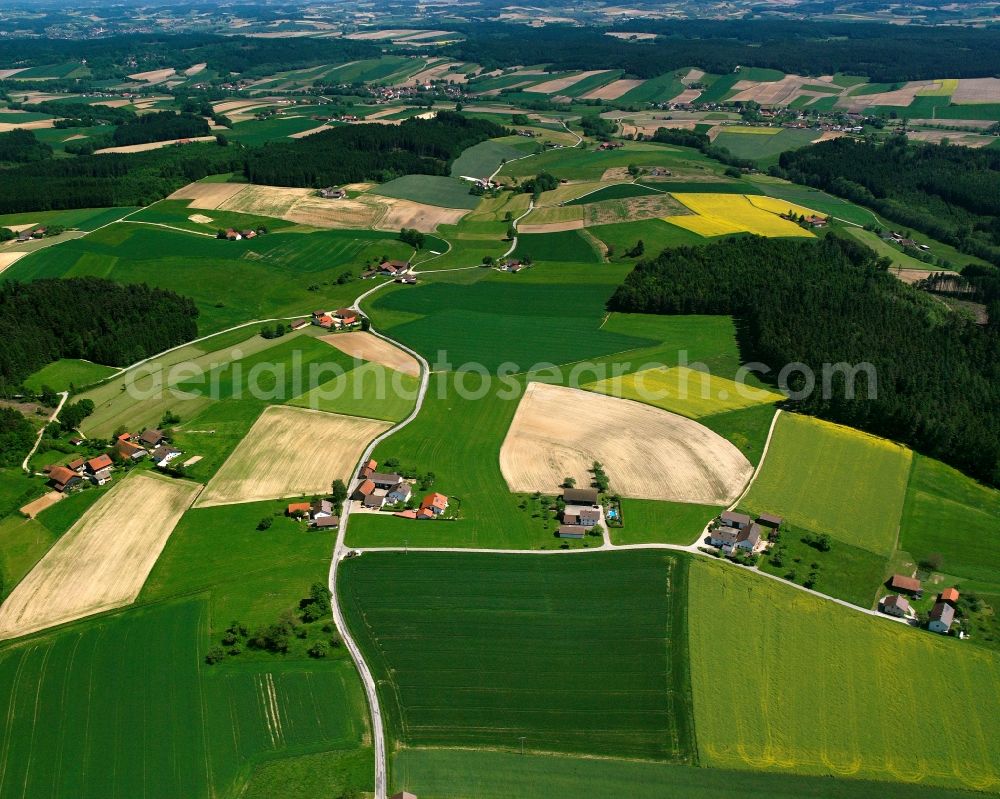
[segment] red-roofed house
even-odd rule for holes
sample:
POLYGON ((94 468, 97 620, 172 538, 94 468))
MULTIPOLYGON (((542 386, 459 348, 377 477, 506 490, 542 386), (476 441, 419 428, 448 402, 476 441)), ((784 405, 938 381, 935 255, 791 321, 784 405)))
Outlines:
POLYGON ((335 319, 345 326, 354 325, 358 320, 358 312, 350 309, 343 308, 335 311, 333 315, 335 319))
POLYGON ((369 459, 362 467, 359 474, 360 477, 365 479, 370 478, 377 468, 377 461, 373 459, 369 459))
POLYGON ((286 515, 293 517, 301 518, 306 516, 310 513, 311 505, 309 502, 302 502, 298 503, 291 503, 287 506, 286 515))
POLYGON ((94 474, 103 470, 110 469, 113 465, 111 458, 106 454, 102 454, 87 461, 85 466, 86 470, 92 474, 94 474))
POLYGON ((421 511, 428 510, 435 515, 442 515, 447 509, 449 504, 447 496, 436 492, 428 495, 423 499, 420 508, 421 511))
POLYGON ((940 597, 941 601, 949 604, 954 607, 957 603, 961 593, 954 587, 949 587, 941 592, 940 597))
POLYGON ((77 473, 66 467, 60 466, 53 466, 48 469, 48 473, 49 481, 54 489, 59 492, 63 492, 80 482, 82 478, 77 473))

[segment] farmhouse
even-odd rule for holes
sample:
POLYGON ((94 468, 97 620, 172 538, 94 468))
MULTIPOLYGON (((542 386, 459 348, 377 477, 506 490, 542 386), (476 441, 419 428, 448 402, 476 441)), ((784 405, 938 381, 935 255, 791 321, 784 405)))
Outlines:
POLYGON ((292 517, 301 518, 309 514, 311 507, 310 503, 306 502, 302 502, 298 503, 290 503, 286 509, 286 515, 292 517))
POLYGON ((409 271, 410 265, 408 262, 399 260, 385 260, 380 263, 379 268, 379 272, 384 275, 393 276, 401 275, 409 271))
POLYGON ((750 526, 751 520, 749 516, 745 514, 729 511, 725 511, 720 515, 719 520, 722 526, 740 530, 750 526))
POLYGON ((939 601, 943 602, 955 607, 960 596, 960 592, 954 587, 950 587, 941 592, 939 599, 939 601))
POLYGON ((69 468, 62 466, 52 466, 47 469, 48 478, 51 485, 55 490, 61 493, 80 483, 82 479, 81 476, 69 468))
POLYGON ((516 273, 527 267, 520 259, 511 259, 503 261, 499 267, 501 271, 505 271, 513 273, 516 273))
POLYGON ((919 580, 915 578, 896 574, 892 576, 889 582, 889 587, 893 590, 913 596, 918 598, 922 596, 922 586, 919 580))
POLYGON ((449 505, 448 497, 442 494, 436 492, 428 495, 423 499, 418 514, 418 519, 422 513, 429 518, 428 513, 438 516, 444 513, 447 509, 449 505))
POLYGON ((347 308, 342 308, 334 312, 333 317, 340 325, 349 326, 355 324, 359 321, 359 316, 358 312, 347 308))
POLYGON ((374 482, 370 479, 365 479, 358 487, 352 496, 353 499, 361 502, 363 507, 370 509, 381 509, 386 502, 386 498, 388 491, 384 488, 377 488, 374 482))
POLYGON ((321 311, 316 311, 313 313, 312 320, 313 324, 329 329, 334 326, 335 321, 331 315, 321 311))
POLYGON ((568 505, 583 505, 594 506, 598 504, 598 491, 594 488, 568 488, 563 490, 563 500, 568 505))
POLYGON ((412 495, 412 488, 407 481, 402 481, 388 491, 386 498, 388 503, 408 502, 412 495))
POLYGON ((84 470, 85 464, 85 458, 79 457, 67 463, 66 467, 78 474, 82 474, 84 470))
POLYGON ((103 454, 86 461, 85 468, 89 474, 94 474, 98 472, 112 468, 113 463, 110 457, 106 454, 103 454))
POLYGON ((147 450, 128 440, 119 440, 116 446, 116 451, 122 459, 129 460, 140 460, 148 455, 147 450))
POLYGON ((908 601, 905 597, 898 595, 892 595, 885 597, 882 601, 882 612, 888 615, 903 618, 911 615, 912 609, 908 601))
POLYGON ((557 537, 572 539, 583 539, 587 532, 587 528, 583 526, 570 524, 561 524, 557 530, 557 537))
POLYGON ((367 478, 378 488, 389 490, 394 488, 404 481, 402 477, 396 473, 386 473, 372 472, 367 478))
POLYGON ((405 276, 396 277, 394 282, 405 285, 413 285, 417 284, 418 280, 415 276, 409 275, 405 276))
POLYGON ((333 504, 329 500, 323 499, 317 499, 310 504, 309 511, 310 518, 314 520, 322 518, 327 518, 333 516, 333 504))
POLYGON ((149 429, 144 431, 139 438, 140 443, 148 447, 155 447, 163 443, 166 439, 162 431, 157 429, 149 429))
POLYGON ((369 459, 361 468, 358 476, 363 479, 369 478, 374 474, 377 467, 377 461, 373 459, 369 459))
MULTIPOLYGON (((760 547, 763 540, 762 527, 758 522, 753 522, 748 515, 725 510, 719 517, 718 524, 714 525, 709 534, 709 545, 716 547, 727 555, 738 549, 751 553, 755 551, 760 547)), ((771 523, 779 525, 781 521, 780 517, 768 517, 771 523)))
POLYGON ((182 454, 180 450, 166 445, 162 445, 151 451, 151 457, 156 466, 163 467, 167 465, 182 454))
POLYGON ((944 602, 939 602, 934 605, 929 615, 928 630, 947 635, 954 620, 955 610, 951 605, 944 602))
POLYGON ((602 520, 602 512, 600 507, 572 505, 567 505, 563 511, 562 518, 564 525, 579 526, 589 528, 599 524, 602 520))
POLYGON ((346 197, 347 193, 345 189, 338 187, 330 187, 326 188, 320 189, 319 193, 322 198, 327 199, 342 199, 346 197))

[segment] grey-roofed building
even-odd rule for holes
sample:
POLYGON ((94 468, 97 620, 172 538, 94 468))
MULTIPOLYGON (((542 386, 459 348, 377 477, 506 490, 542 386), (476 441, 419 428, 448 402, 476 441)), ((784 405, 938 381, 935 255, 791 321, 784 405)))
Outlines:
POLYGON ((563 499, 567 505, 596 505, 598 502, 598 491, 594 488, 566 488, 563 492, 563 499))
POLYGON ((954 620, 955 609, 951 605, 944 602, 939 602, 934 605, 929 615, 928 629, 934 632, 945 634, 949 633, 952 624, 954 620))
POLYGON ((579 525, 569 524, 563 524, 558 527, 557 536, 561 538, 582 539, 586 534, 587 528, 579 525))
POLYGON ((882 610, 885 614, 901 618, 905 617, 911 613, 912 609, 908 601, 905 597, 898 595, 891 595, 884 598, 882 602, 882 610))
POLYGON ((751 520, 748 515, 731 511, 725 511, 719 516, 722 525, 733 528, 738 530, 747 527, 751 524, 751 520))

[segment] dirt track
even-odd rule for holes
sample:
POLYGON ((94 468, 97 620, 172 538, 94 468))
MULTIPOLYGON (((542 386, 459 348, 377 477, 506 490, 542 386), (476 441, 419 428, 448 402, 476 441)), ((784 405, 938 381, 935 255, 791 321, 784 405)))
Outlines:
POLYGON ((0 606, 0 638, 11 638, 129 604, 135 600, 177 522, 202 487, 194 483, 133 473, 124 479, 98 500, 49 551, 0 606))
POLYGON ((628 497, 723 505, 736 498, 754 470, 740 451, 728 441, 697 422, 648 405, 575 389, 532 382, 520 402, 500 452, 500 468, 512 491, 557 493, 565 477, 572 476, 580 487, 591 484, 589 469, 595 460, 602 463, 615 492, 628 497))

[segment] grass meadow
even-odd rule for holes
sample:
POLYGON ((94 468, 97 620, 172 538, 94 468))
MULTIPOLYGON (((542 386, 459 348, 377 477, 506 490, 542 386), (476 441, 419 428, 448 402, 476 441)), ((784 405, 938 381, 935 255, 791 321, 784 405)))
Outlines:
POLYGON ((413 251, 386 232, 349 230, 304 232, 275 232, 255 239, 231 242, 151 226, 122 223, 101 229, 85 237, 32 253, 4 272, 3 278, 25 281, 43 277, 99 276, 126 282, 146 282, 193 298, 200 312, 199 333, 208 334, 249 320, 306 314, 319 305, 334 307, 351 301, 359 293, 356 281, 338 285, 335 280, 346 271, 357 275, 366 259, 382 257, 408 257, 413 251))
POLYGON ((45 366, 25 379, 24 385, 31 390, 40 391, 45 385, 56 391, 67 391, 71 386, 82 387, 99 382, 116 371, 114 368, 78 359, 61 359, 45 366))
POLYGON ((601 151, 578 148, 553 149, 530 158, 505 164, 499 175, 520 179, 536 175, 546 170, 559 179, 580 180, 600 180, 606 169, 627 167, 632 164, 649 167, 657 166, 669 168, 680 165, 687 168, 700 164, 712 165, 716 163, 690 149, 682 149, 654 143, 636 143, 628 142, 625 147, 617 150, 601 151))
POLYGON ((995 792, 1000 784, 1000 751, 992 744, 1000 733, 1000 696, 995 688, 1000 672, 999 657, 890 621, 871 618, 725 564, 698 559, 691 566, 689 601, 691 668, 700 764, 710 767, 917 783, 995 792), (905 746, 886 745, 902 736, 905 746), (753 664, 749 668, 734 670, 734 664, 753 664))
POLYGON ((453 163, 451 169, 451 176, 459 178, 465 177, 482 178, 488 177, 505 162, 522 157, 526 154, 508 144, 494 140, 487 140, 466 149, 453 163))
POLYGON ((785 413, 779 417, 764 465, 742 505, 753 512, 768 512, 782 515, 791 524, 818 533, 827 533, 838 541, 863 548, 881 556, 893 552, 906 490, 912 452, 898 445, 845 427, 801 415, 785 413))
POLYGON ((480 554, 370 553, 342 564, 339 585, 347 619, 376 677, 390 737, 404 745, 478 746, 509 750, 541 751, 630 756, 690 763, 695 755, 687 667, 685 595, 688 561, 682 557, 647 551, 554 557, 480 554))
POLYGON ((668 795, 690 799, 734 799, 738 797, 765 797, 769 799, 882 799, 904 795, 912 799, 974 799, 982 794, 909 784, 900 792, 888 783, 850 779, 834 780, 824 777, 731 770, 632 760, 592 758, 550 754, 541 755, 462 749, 412 748, 400 750, 393 759, 391 789, 417 791, 422 799, 578 799, 581 795, 596 799, 621 799, 625 785, 629 799, 662 799, 668 795))
POLYGON ((647 543, 667 543, 687 546, 695 542, 708 523, 721 512, 722 508, 699 504, 623 498, 621 502, 623 526, 607 528, 613 544, 620 545, 647 543))
POLYGON ((782 129, 773 135, 741 135, 724 128, 714 141, 717 146, 724 147, 737 157, 767 164, 776 163, 778 155, 782 152, 796 149, 809 145, 817 136, 815 130, 782 129))
POLYGON ((434 206, 472 210, 476 208, 480 198, 470 194, 470 183, 459 178, 427 175, 407 175, 377 186, 371 193, 389 197, 409 200, 434 206))

